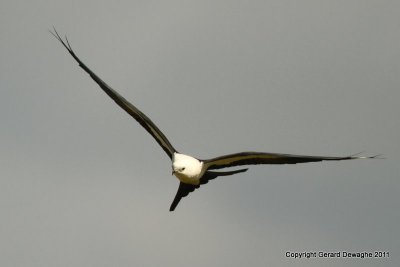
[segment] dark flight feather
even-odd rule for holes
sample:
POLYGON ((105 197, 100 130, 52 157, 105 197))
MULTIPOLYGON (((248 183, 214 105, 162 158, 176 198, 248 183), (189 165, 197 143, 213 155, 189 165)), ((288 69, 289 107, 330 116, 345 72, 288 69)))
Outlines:
POLYGON ((67 38, 65 36, 65 43, 54 27, 54 32, 50 31, 50 32, 67 50, 70 54, 78 63, 81 68, 90 75, 92 79, 96 82, 107 95, 113 99, 116 103, 136 120, 139 124, 143 126, 149 134, 153 136, 153 137, 171 159, 176 150, 171 144, 164 134, 159 129, 147 116, 108 85, 92 71, 78 58, 72 49, 69 43, 67 38))

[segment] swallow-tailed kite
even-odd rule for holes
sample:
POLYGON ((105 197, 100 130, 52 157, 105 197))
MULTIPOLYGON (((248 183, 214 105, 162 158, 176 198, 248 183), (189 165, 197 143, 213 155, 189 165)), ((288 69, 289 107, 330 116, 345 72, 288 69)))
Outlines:
POLYGON ((333 161, 372 158, 376 158, 377 156, 368 157, 353 155, 341 157, 317 156, 311 156, 271 153, 259 152, 244 152, 226 155, 206 160, 200 159, 180 153, 175 149, 165 135, 160 130, 147 116, 108 85, 83 63, 77 56, 72 49, 67 38, 63 40, 55 29, 50 33, 57 38, 84 71, 88 73, 91 77, 109 97, 111 97, 116 103, 136 120, 156 141, 166 153, 172 161, 172 174, 176 176, 180 181, 178 190, 174 199, 170 207, 170 211, 174 210, 182 198, 209 181, 219 176, 226 176, 247 171, 247 168, 230 171, 213 171, 216 169, 245 165, 266 164, 291 164, 324 161, 333 161))

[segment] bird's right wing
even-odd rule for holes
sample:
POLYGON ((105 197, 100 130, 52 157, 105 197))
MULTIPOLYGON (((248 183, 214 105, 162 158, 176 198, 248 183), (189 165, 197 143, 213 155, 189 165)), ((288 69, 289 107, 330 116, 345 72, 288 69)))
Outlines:
POLYGON ((67 38, 65 38, 65 42, 54 28, 54 32, 50 31, 51 34, 64 46, 74 59, 78 62, 80 67, 90 75, 93 80, 97 83, 106 94, 110 97, 123 109, 145 128, 147 132, 151 135, 168 155, 172 159, 173 154, 177 152, 163 133, 159 129, 147 116, 108 85, 101 79, 82 62, 76 55, 72 49, 69 43, 67 38))

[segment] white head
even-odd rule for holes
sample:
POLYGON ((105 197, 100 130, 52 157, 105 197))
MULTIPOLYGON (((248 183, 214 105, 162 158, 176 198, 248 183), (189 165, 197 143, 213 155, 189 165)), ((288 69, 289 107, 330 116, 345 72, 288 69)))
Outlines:
POLYGON ((203 173, 202 174, 202 169, 203 163, 198 160, 197 159, 187 155, 176 153, 173 155, 172 166, 172 173, 181 181, 186 183, 197 184, 203 173))

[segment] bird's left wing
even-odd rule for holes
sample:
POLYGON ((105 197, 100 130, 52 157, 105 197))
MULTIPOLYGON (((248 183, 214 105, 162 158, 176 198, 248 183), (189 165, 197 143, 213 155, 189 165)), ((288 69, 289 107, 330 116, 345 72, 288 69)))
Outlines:
POLYGON ((54 28, 54 32, 50 31, 53 36, 60 41, 62 45, 66 48, 73 58, 78 62, 80 67, 90 75, 93 80, 97 83, 106 94, 110 97, 123 109, 145 128, 147 132, 151 135, 168 155, 172 159, 174 152, 177 152, 163 133, 159 129, 147 116, 108 85, 101 79, 82 62, 76 55, 72 49, 69 43, 67 38, 65 38, 65 42, 54 28))
POLYGON ((230 154, 206 160, 201 160, 204 162, 206 169, 217 169, 236 166, 244 165, 267 164, 293 164, 310 162, 327 161, 334 161, 347 160, 369 158, 376 158, 377 156, 366 157, 354 155, 341 157, 317 156, 296 155, 286 154, 273 153, 253 152, 242 152, 240 153, 230 154))

